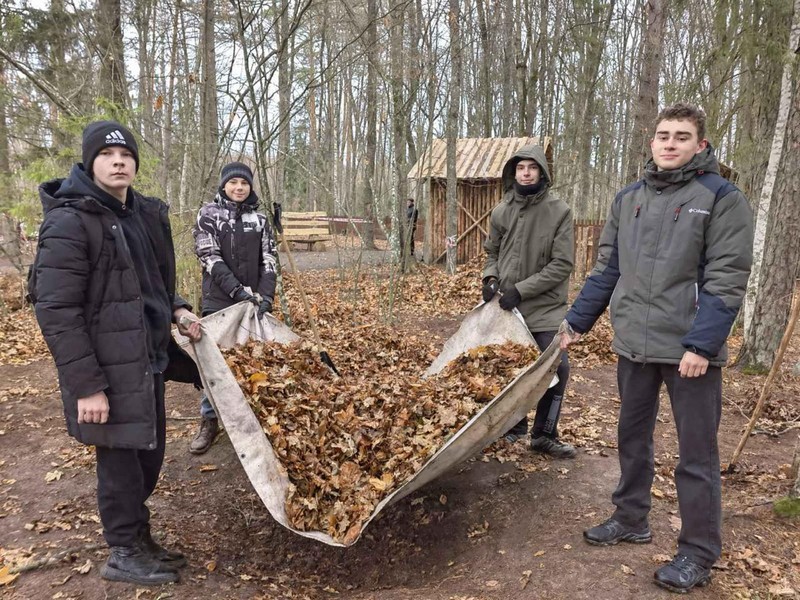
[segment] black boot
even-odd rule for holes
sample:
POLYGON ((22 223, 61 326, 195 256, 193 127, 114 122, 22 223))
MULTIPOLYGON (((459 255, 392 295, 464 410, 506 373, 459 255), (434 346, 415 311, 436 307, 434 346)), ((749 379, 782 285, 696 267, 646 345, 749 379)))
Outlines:
POLYGON ((166 566, 173 569, 181 568, 187 566, 187 561, 183 553, 166 549, 155 541, 151 534, 150 526, 148 523, 142 530, 139 541, 141 549, 166 566))
POLYGON ((638 528, 630 527, 621 523, 614 518, 610 518, 599 525, 584 531, 583 535, 586 542, 593 545, 604 546, 616 545, 620 542, 625 542, 641 544, 652 542, 652 536, 648 525, 646 524, 638 528))
POLYGON ((711 569, 701 565, 688 556, 682 555, 676 555, 670 563, 660 568, 654 574, 655 583, 659 586, 676 593, 686 593, 694 587, 703 587, 709 584, 711 579, 711 569))
POLYGON ((178 573, 173 569, 155 559, 149 554, 145 552, 138 546, 112 546, 110 555, 106 563, 101 569, 101 576, 106 580, 134 583, 142 585, 158 585, 177 582, 179 578, 178 573))
POLYGON ((200 429, 190 445, 190 453, 198 455, 203 454, 211 447, 219 431, 218 418, 209 418, 203 417, 201 423, 200 429))

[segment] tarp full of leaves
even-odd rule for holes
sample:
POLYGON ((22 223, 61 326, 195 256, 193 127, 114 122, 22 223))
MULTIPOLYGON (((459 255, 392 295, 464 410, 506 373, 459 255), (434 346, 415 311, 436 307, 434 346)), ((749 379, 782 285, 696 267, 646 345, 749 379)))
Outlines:
MULTIPOLYGON (((207 393, 214 404, 249 479, 275 520, 299 534, 334 546, 352 545, 380 511, 480 451, 528 412, 549 385, 560 354, 556 342, 543 352, 536 361, 523 367, 504 388, 502 379, 510 373, 490 372, 505 362, 484 349, 463 357, 464 364, 454 366, 460 376, 445 373, 426 381, 420 376, 434 357, 425 343, 411 343, 375 326, 354 334, 350 349, 337 348, 333 357, 344 378, 333 381, 308 344, 280 349, 274 344, 251 344, 233 352, 230 359, 243 385, 236 379, 220 349, 240 345, 245 334, 253 340, 290 340, 293 334, 283 324, 267 315, 259 326, 252 304, 244 303, 203 319, 204 339, 192 346, 184 337, 177 340, 196 357, 207 393), (350 429, 349 437, 338 437, 338 454, 319 450, 320 441, 336 444, 335 430, 350 429), (271 395, 284 398, 281 420, 268 408, 271 395), (413 426, 419 439, 392 436, 419 419, 413 426), (320 510, 320 502, 343 504, 333 510, 320 510), (256 399, 258 418, 243 392, 256 399), (364 352, 371 353, 368 370, 363 368, 364 352), (359 462, 371 452, 376 455, 364 463, 359 462), (304 462, 310 466, 298 475, 304 462), (349 499, 346 491, 357 488, 349 499)), ((500 309, 496 301, 476 308, 465 320, 465 324, 453 337, 474 337, 471 320, 492 321, 494 331, 507 331, 509 340, 532 339, 519 316, 500 309)))

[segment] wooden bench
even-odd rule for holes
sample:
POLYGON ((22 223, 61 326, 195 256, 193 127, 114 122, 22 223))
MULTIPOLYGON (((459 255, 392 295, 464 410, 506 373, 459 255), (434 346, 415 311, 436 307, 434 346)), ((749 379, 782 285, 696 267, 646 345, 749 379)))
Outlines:
POLYGON ((325 250, 324 243, 332 239, 330 227, 330 222, 327 218, 327 214, 323 211, 317 212, 283 212, 281 221, 284 229, 279 239, 296 244, 307 244, 309 251, 315 248, 314 244, 318 244, 316 249, 321 251, 325 250))

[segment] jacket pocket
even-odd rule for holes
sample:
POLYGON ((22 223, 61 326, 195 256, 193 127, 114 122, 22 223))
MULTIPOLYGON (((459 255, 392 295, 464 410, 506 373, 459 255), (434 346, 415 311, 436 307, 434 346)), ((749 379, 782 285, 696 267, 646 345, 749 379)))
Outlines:
POLYGON ((618 306, 619 300, 619 292, 620 286, 619 279, 612 293, 609 303, 609 307, 610 319, 613 325, 614 320, 614 316, 618 306))
POLYGON ((681 323, 685 332, 688 332, 692 326, 698 310, 699 292, 698 285, 696 282, 689 285, 684 291, 680 306, 682 319, 681 323))

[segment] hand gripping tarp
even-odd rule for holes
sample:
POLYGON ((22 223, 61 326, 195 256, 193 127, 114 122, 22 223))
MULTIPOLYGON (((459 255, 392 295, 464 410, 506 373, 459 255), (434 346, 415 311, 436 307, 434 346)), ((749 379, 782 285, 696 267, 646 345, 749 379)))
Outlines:
MULTIPOLYGON (((203 338, 195 344, 176 333, 177 342, 196 360, 206 392, 225 428, 238 457, 255 490, 273 517, 282 525, 300 535, 334 546, 344 546, 327 534, 319 531, 301 531, 291 527, 285 511, 289 480, 258 420, 226 363, 220 350, 244 343, 252 339, 289 343, 298 339, 297 335, 269 314, 259 321, 256 307, 247 301, 201 319, 203 338)), ((557 336, 552 344, 455 434, 407 481, 380 502, 362 528, 362 533, 371 520, 386 507, 396 502, 477 453, 502 435, 529 412, 549 386, 560 359, 557 336)), ((459 329, 446 343, 442 352, 424 374, 428 376, 439 371, 452 359, 473 347, 511 342, 527 345, 535 343, 519 313, 501 310, 496 300, 477 307, 465 317, 459 329)))

